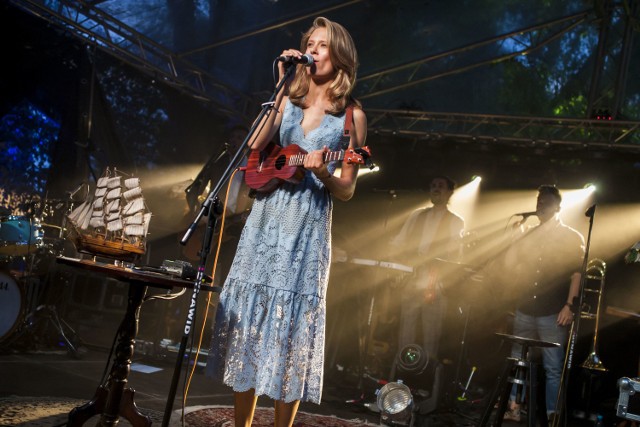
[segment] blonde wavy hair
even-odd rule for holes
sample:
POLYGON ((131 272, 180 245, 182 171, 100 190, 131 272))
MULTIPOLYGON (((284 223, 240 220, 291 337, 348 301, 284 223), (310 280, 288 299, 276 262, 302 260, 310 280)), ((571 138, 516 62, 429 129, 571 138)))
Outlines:
MULTIPOLYGON (((300 51, 305 52, 307 48, 307 44, 312 32, 318 28, 325 28, 327 32, 327 40, 329 47, 329 56, 336 72, 334 79, 327 91, 332 109, 325 111, 330 114, 338 114, 346 109, 348 104, 353 103, 360 107, 360 103, 350 96, 355 85, 358 62, 357 52, 352 38, 348 32, 343 26, 324 17, 317 17, 310 28, 302 37, 300 51)), ((310 76, 302 66, 297 69, 289 90, 289 98, 291 102, 301 108, 305 108, 305 97, 309 88, 310 76)))

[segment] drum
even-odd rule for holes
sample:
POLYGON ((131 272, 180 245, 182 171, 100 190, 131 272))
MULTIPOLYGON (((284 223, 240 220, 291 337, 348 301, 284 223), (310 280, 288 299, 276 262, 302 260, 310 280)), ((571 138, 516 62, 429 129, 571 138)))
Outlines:
POLYGON ((17 256, 24 256, 35 251, 38 247, 42 245, 43 233, 39 221, 19 216, 10 216, 5 220, 0 223, 0 255, 17 256))
POLYGON ((0 272, 0 343, 10 336, 18 325, 23 313, 24 298, 22 289, 8 273, 0 272))

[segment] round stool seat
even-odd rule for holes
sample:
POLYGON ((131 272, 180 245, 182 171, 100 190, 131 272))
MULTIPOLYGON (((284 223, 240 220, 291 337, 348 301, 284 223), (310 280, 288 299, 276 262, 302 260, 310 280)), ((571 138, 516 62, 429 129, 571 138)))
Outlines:
POLYGON ((501 333, 496 333, 496 335, 514 342, 531 347, 560 347, 562 344, 557 343, 539 340, 501 333))
POLYGON ((515 400, 517 404, 522 402, 521 396, 527 396, 528 411, 527 416, 527 427, 534 427, 538 425, 537 418, 546 419, 546 414, 543 406, 537 407, 537 377, 538 363, 529 359, 529 350, 534 347, 560 347, 562 344, 501 333, 494 333, 499 337, 521 345, 521 357, 507 357, 494 389, 489 398, 483 412, 479 427, 488 426, 494 406, 497 410, 494 419, 493 426, 500 427, 502 423, 513 388, 515 387, 515 400))

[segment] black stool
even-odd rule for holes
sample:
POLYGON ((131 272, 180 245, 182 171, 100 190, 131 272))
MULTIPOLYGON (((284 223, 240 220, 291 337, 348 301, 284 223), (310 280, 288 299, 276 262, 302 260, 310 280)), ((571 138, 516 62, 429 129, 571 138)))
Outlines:
MULTIPOLYGON (((533 362, 529 359, 529 347, 560 347, 560 344, 499 333, 495 334, 514 343, 521 344, 522 348, 520 358, 508 357, 498 378, 497 383, 488 401, 483 413, 479 426, 483 427, 487 425, 496 402, 498 402, 497 412, 494 419, 493 426, 501 426, 508 402, 510 393, 512 388, 512 384, 516 384, 519 391, 524 388, 528 394, 527 426, 532 427, 536 427, 537 397, 537 363, 533 362)), ((548 425, 544 421, 543 426, 548 425)))

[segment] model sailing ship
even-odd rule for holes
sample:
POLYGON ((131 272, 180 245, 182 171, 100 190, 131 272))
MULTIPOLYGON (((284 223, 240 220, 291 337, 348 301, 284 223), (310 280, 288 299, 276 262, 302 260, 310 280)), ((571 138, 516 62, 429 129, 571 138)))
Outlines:
POLYGON ((74 241, 78 251, 120 260, 133 261, 146 252, 146 239, 151 215, 145 203, 138 178, 121 176, 121 172, 114 168, 112 172, 107 168, 105 174, 97 181, 94 194, 70 213, 68 218, 72 225, 71 237, 74 241))

